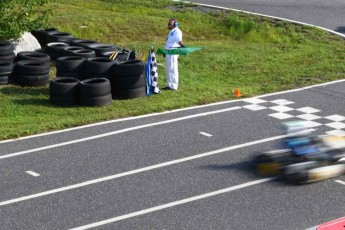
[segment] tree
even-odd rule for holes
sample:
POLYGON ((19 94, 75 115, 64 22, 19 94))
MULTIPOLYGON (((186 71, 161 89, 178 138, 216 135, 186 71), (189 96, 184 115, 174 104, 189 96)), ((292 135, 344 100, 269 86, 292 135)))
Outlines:
POLYGON ((48 2, 50 0, 0 0, 0 40, 15 39, 20 37, 23 32, 35 30, 46 26, 48 22, 48 18, 50 10, 44 7, 48 2))

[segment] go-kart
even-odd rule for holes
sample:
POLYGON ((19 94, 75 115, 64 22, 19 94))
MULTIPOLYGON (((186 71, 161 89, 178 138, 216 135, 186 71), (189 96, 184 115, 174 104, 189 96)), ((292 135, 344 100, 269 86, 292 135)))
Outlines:
POLYGON ((255 169, 257 174, 266 176, 279 175, 283 176, 287 181, 295 183, 307 183, 329 178, 344 174, 345 172, 345 161, 341 161, 345 158, 345 137, 330 136, 326 135, 318 136, 312 135, 310 131, 303 126, 303 122, 297 121, 285 123, 284 122, 283 127, 287 133, 287 137, 282 141, 283 149, 265 152, 258 155, 254 158, 255 169))

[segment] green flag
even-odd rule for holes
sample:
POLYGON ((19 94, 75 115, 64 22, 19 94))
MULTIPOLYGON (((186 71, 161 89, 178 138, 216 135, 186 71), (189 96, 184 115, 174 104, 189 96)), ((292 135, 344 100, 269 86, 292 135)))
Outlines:
POLYGON ((188 55, 190 53, 203 49, 203 47, 180 47, 178 48, 173 49, 169 50, 166 50, 162 48, 159 48, 156 53, 159 54, 176 55, 188 55))

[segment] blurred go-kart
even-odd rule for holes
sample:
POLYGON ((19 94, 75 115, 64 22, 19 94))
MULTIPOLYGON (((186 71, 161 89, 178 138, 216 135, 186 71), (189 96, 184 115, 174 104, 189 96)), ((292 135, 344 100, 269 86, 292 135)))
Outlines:
POLYGON ((308 183, 333 177, 345 174, 345 137, 332 136, 328 135, 317 136, 313 135, 310 130, 306 128, 304 121, 293 121, 289 122, 283 123, 283 127, 287 135, 287 137, 282 141, 283 149, 265 152, 258 155, 254 158, 255 169, 258 174, 267 176, 282 175, 287 181, 300 184, 304 183, 308 183))

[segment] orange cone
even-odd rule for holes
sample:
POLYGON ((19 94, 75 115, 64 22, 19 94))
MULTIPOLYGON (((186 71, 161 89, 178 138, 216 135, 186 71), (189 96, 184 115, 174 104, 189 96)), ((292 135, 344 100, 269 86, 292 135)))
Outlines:
POLYGON ((240 97, 241 96, 240 91, 240 89, 238 88, 236 88, 235 93, 235 97, 240 97))

